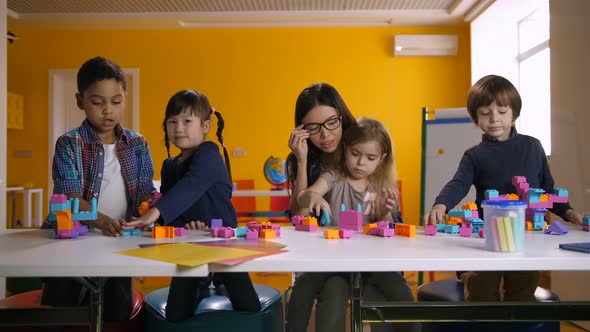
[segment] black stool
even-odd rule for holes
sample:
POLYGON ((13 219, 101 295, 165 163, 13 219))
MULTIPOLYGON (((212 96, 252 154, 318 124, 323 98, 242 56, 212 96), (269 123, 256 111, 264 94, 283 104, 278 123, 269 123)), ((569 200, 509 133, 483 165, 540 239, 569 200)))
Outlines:
MULTIPOLYGON (((517 332, 559 332, 560 328, 559 322, 430 322, 422 324, 422 332, 460 332, 475 331, 479 332, 490 331, 517 332)), ((462 283, 456 279, 446 279, 421 285, 418 289, 418 301, 439 301, 464 302, 464 291, 462 283)), ((535 296, 538 302, 554 302, 559 301, 559 296, 551 291, 538 286, 535 292, 535 296)))

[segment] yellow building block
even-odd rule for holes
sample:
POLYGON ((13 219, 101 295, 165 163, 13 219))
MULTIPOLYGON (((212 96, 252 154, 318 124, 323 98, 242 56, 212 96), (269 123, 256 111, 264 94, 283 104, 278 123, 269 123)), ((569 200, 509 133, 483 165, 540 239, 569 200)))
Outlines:
POLYGON ((273 239, 276 238, 276 232, 272 229, 261 229, 259 236, 259 238, 269 239, 273 239))

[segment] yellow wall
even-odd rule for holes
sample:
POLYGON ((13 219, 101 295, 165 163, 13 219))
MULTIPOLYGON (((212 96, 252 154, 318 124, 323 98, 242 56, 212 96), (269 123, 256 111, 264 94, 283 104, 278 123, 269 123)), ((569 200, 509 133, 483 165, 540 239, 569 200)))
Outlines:
POLYGON ((257 187, 261 189, 270 187, 262 175, 262 163, 271 155, 285 157, 288 153, 287 140, 293 125, 294 104, 299 91, 313 82, 326 81, 337 87, 355 116, 369 116, 382 120, 392 133, 397 155, 398 173, 403 182, 404 215, 409 223, 419 223, 421 108, 457 107, 464 106, 470 78, 469 41, 468 24, 454 27, 395 28, 391 27, 347 28, 286 28, 127 30, 78 30, 56 31, 26 30, 14 31, 21 39, 8 46, 8 90, 25 96, 25 130, 8 130, 8 184, 31 183, 47 188, 48 86, 48 69, 78 68, 85 60, 97 55, 109 57, 123 67, 140 69, 140 130, 150 142, 157 178, 165 155, 161 125, 165 105, 170 96, 178 90, 188 88, 200 90, 208 96, 213 105, 226 119, 225 141, 230 151, 239 145, 247 152, 244 158, 232 158, 233 178, 255 178, 257 187), (423 57, 393 58, 393 37, 401 33, 450 33, 459 35, 459 55, 455 57, 423 57), (32 158, 14 158, 17 150, 32 150, 32 158))

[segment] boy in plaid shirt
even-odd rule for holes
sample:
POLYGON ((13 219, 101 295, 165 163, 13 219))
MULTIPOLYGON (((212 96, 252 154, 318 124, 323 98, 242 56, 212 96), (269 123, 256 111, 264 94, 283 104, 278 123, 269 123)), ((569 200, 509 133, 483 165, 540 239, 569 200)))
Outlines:
MULTIPOLYGON (((100 57, 96 57, 85 62, 79 70, 77 78, 78 92, 76 96, 78 107, 85 112, 86 118, 80 127, 76 128, 61 136, 56 142, 53 166, 54 194, 64 194, 71 198, 80 198, 80 210, 90 210, 90 200, 95 197, 98 201, 98 220, 83 223, 99 229, 107 236, 119 236, 123 231, 123 224, 133 216, 139 216, 138 209, 141 202, 149 199, 155 190, 152 180, 153 174, 153 165, 147 141, 140 134, 122 127, 119 122, 126 103, 126 81, 122 69, 110 60, 100 57)), ((109 278, 104 287, 105 297, 104 306, 105 320, 125 320, 129 318, 132 308, 132 293, 131 278, 109 278)), ((72 278, 46 278, 43 290, 42 304, 69 306, 79 304, 85 300, 86 289, 72 278)), ((51 228, 54 226, 47 221, 43 228, 51 228)))

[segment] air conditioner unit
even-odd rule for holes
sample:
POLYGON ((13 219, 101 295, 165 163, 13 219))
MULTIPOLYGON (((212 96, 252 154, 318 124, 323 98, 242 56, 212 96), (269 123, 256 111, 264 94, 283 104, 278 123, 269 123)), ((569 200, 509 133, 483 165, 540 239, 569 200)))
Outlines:
POLYGON ((452 56, 457 55, 458 43, 457 35, 395 35, 395 39, 394 52, 395 56, 452 56))

